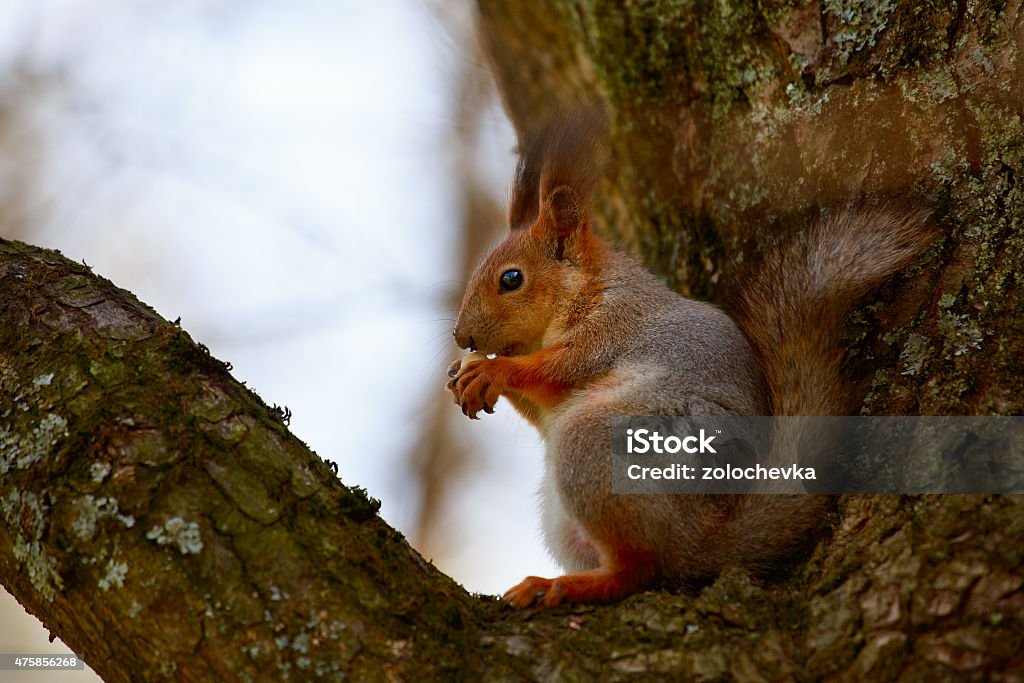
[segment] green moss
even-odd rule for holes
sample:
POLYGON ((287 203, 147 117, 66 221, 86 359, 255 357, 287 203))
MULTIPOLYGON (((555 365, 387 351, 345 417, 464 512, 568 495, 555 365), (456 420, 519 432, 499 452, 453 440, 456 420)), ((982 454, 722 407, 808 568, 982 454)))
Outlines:
POLYGON ((201 395, 190 403, 190 412, 194 417, 208 422, 219 422, 229 417, 234 408, 234 402, 221 392, 213 387, 205 386, 201 395))
POLYGON ((379 500, 371 497, 364 488, 357 486, 347 487, 347 494, 340 498, 341 507, 339 512, 356 522, 364 522, 375 517, 379 511, 381 504, 379 500))
POLYGON ((268 484, 274 484, 245 467, 239 467, 237 463, 227 459, 223 462, 206 461, 205 468, 210 477, 215 481, 222 492, 231 500, 235 507, 250 518, 261 524, 271 524, 281 517, 283 511, 281 507, 268 491, 268 484))

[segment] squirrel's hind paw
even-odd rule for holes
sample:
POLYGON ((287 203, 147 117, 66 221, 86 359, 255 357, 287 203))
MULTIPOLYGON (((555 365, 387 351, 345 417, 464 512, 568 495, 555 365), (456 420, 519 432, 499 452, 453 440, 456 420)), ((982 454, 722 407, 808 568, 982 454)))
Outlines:
POLYGON ((561 600, 561 595, 552 589, 558 584, 558 579, 547 579, 534 576, 530 576, 506 592, 502 599, 511 606, 521 609, 531 606, 538 602, 544 606, 556 606, 561 600))
POLYGON ((548 579, 532 576, 525 579, 519 584, 505 593, 503 599, 513 607, 525 608, 535 604, 545 607, 553 607, 566 602, 584 603, 593 602, 610 602, 622 599, 632 594, 647 589, 651 584, 652 573, 645 571, 635 571, 631 568, 617 569, 599 568, 594 570, 565 575, 552 579, 548 579))

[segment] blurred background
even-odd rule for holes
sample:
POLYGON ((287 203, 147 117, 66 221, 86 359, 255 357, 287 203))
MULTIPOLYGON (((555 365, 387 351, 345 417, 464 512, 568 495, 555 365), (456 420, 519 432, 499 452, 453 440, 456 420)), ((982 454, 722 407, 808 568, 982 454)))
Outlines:
MULTIPOLYGON (((541 547, 535 497, 542 457, 536 434, 506 403, 477 423, 463 417, 444 390, 446 365, 458 355, 450 335, 467 275, 503 230, 504 194, 512 173, 514 140, 474 34, 474 19, 469 0, 294 0, 288 3, 268 0, 1 0, 0 5, 0 236, 60 250, 132 292, 207 346, 267 402, 291 409, 291 430, 324 458, 337 462, 343 482, 361 485, 382 502, 381 514, 429 559, 473 592, 500 593, 527 575, 555 571, 541 547)), ((0 652, 28 654, 69 652, 5 593, 0 600, 0 652)), ((90 680, 86 671, 73 674, 3 673, 3 681, 90 680)))

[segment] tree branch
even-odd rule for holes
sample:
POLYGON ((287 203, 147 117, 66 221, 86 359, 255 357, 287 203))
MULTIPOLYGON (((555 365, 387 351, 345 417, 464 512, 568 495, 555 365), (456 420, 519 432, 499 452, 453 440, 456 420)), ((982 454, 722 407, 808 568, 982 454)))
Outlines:
POLYGON ((479 612, 467 594, 429 565, 376 516, 377 504, 359 490, 344 487, 323 462, 285 429, 280 415, 230 376, 223 364, 128 293, 53 252, 2 241, 0 251, 0 444, 0 577, 17 598, 109 681, 170 677, 186 680, 253 680, 289 673, 300 680, 317 673, 402 673, 411 652, 417 652, 416 672, 439 674, 459 660, 460 640, 440 640, 436 634, 470 624, 479 612))

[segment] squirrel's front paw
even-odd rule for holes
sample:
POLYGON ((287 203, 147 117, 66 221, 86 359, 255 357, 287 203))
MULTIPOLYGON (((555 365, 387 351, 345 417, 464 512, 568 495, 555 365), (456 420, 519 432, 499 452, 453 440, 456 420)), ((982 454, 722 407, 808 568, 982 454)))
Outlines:
POLYGON ((472 419, 477 419, 477 413, 481 410, 488 413, 494 413, 494 407, 505 388, 500 359, 486 360, 473 361, 463 367, 447 386, 454 396, 455 402, 461 406, 463 413, 472 419))

